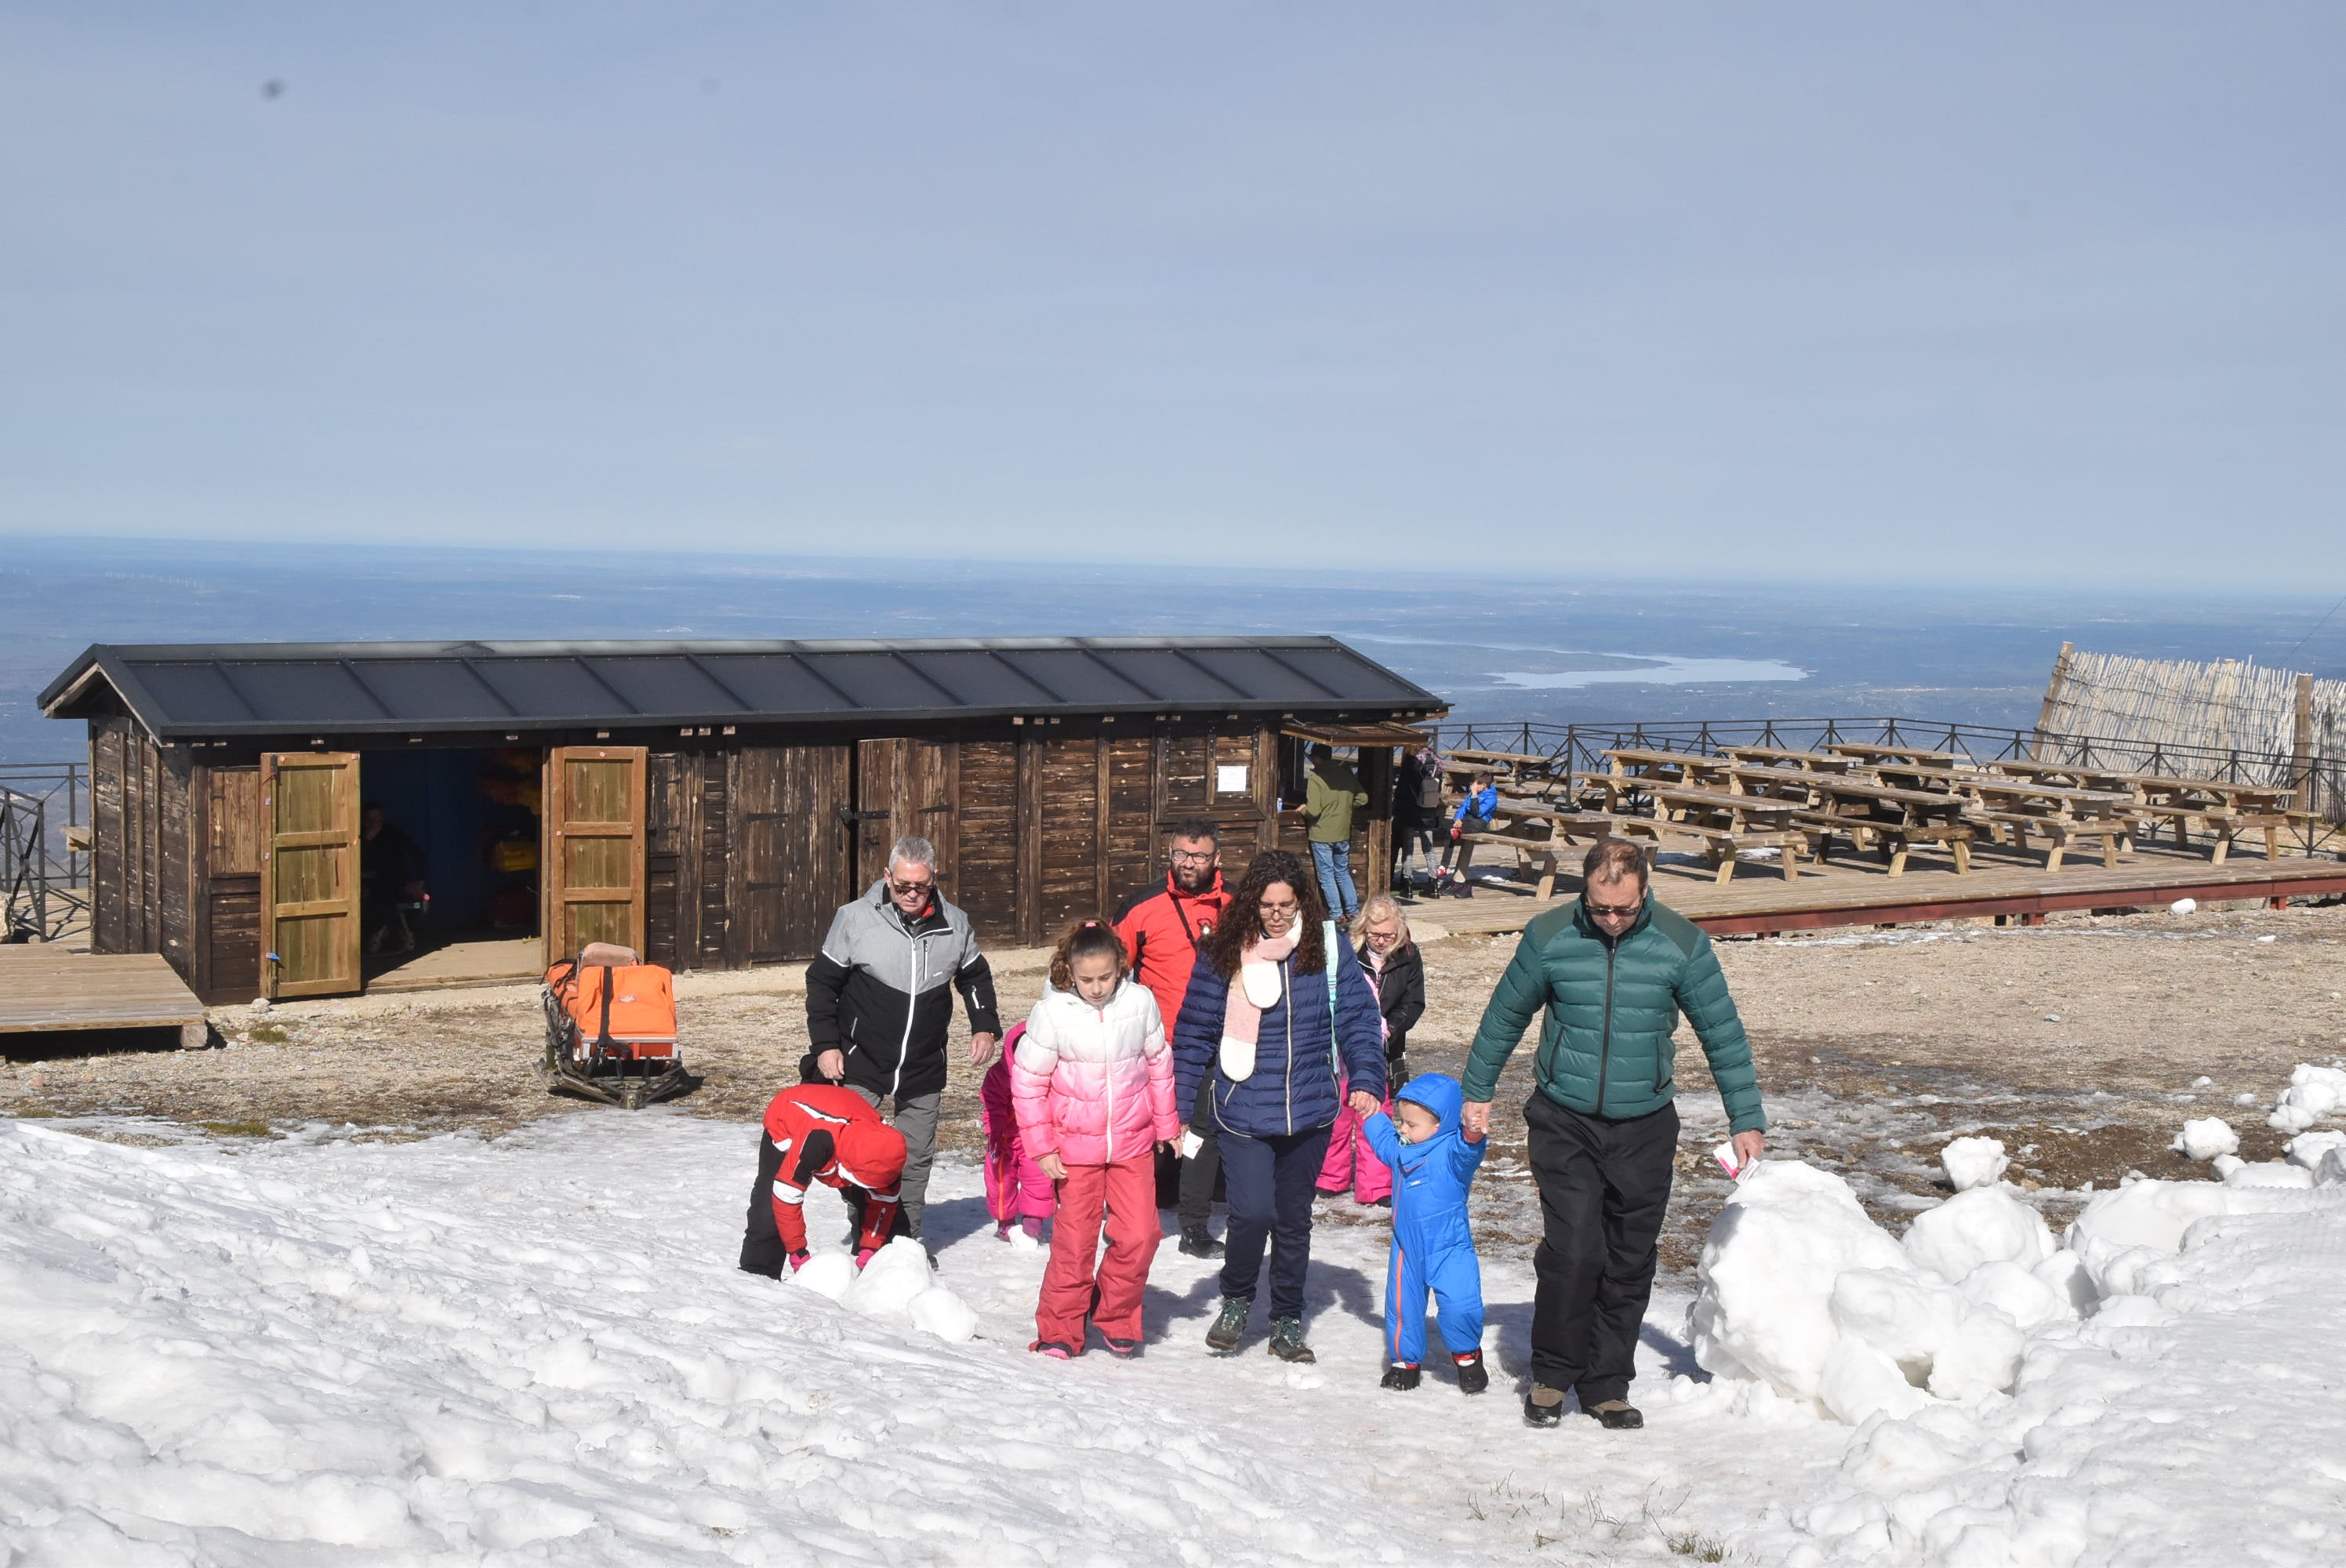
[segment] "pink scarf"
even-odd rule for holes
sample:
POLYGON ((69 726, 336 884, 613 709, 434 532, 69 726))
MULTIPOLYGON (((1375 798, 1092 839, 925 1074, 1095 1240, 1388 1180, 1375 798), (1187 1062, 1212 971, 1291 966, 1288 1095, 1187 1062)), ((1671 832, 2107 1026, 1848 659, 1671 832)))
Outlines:
POLYGON ((1281 937, 1263 937, 1243 948, 1239 972, 1230 980, 1222 1036, 1251 1047, 1258 1043, 1262 1011, 1247 993, 1245 981, 1248 966, 1258 963, 1275 965, 1291 955, 1297 944, 1300 922, 1281 937))

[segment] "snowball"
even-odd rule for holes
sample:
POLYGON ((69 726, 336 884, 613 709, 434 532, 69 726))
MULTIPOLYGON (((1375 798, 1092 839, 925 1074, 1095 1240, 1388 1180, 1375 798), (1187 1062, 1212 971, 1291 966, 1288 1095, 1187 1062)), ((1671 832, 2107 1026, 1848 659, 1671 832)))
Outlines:
POLYGON ((2331 1148, 2323 1156, 2315 1173, 2317 1185, 2323 1186, 2346 1186, 2346 1145, 2331 1148))
POLYGON ((1828 1303, 1829 1317, 1844 1339, 1855 1338, 1894 1362, 1903 1376, 1916 1382, 1926 1377, 1939 1348, 1953 1336, 1967 1313, 1966 1301, 1953 1289, 1911 1269, 1863 1268, 1843 1272, 1833 1283, 1828 1303))
POLYGON ((852 1259, 843 1253, 825 1252, 812 1256, 791 1277, 794 1283, 834 1301, 842 1300, 856 1284, 858 1277, 852 1259))
POLYGON ((2280 1093, 2267 1120, 2270 1127, 2288 1134, 2298 1135, 2346 1105, 2346 1070, 2300 1064, 2292 1071, 2290 1087, 2280 1093))
POLYGON ((2229 1187, 2310 1188, 2315 1185, 2314 1172, 2300 1166, 2280 1162, 2244 1164, 2223 1177, 2224 1185, 2229 1187))
POLYGON ((903 1236, 888 1242, 866 1265, 844 1299, 851 1308, 871 1315, 894 1315, 907 1310, 914 1298, 931 1287, 930 1268, 922 1243, 903 1236))
POLYGON ((2285 1147, 2286 1162, 2310 1171, 2318 1170, 2326 1153, 2333 1147, 2346 1146, 2346 1131, 2324 1130, 2300 1134, 2290 1141, 2285 1147))
POLYGON ((2228 1179, 2233 1172, 2241 1168, 2248 1163, 2233 1154, 2217 1155, 2211 1164, 2212 1172, 2218 1180, 2228 1179))
POLYGON ((2215 1183, 2147 1180, 2096 1195, 2070 1227, 2067 1237, 2070 1247, 2080 1257, 2101 1297, 2130 1293, 2142 1268, 2179 1254, 2186 1231, 2197 1220, 2229 1212, 2228 1188, 2215 1183))
POLYGON ((2002 1259, 2034 1268, 2055 1249, 2049 1229, 2040 1214, 1999 1187, 1981 1187, 1963 1192, 1915 1217, 1905 1237, 1905 1249, 1912 1261, 1952 1283, 1959 1282, 1985 1262, 2002 1259))
POLYGON ((1735 1188, 1712 1227, 1698 1264, 1698 1291, 1688 1320, 1697 1361, 1716 1376, 1766 1382, 1790 1399, 1813 1400, 1836 1335, 1827 1307, 1836 1277, 1852 1268, 1909 1269, 1904 1250, 1868 1217, 1842 1179, 1794 1160, 1763 1162, 1735 1188))
POLYGON ((913 1298, 909 1309, 913 1326, 949 1342, 964 1342, 973 1338, 979 1323, 976 1312, 953 1292, 941 1286, 932 1285, 913 1298))
POLYGON ((1942 1166, 1952 1186, 1959 1192, 1993 1184, 2000 1178, 2009 1164, 2003 1142, 1990 1137, 1977 1136, 1954 1139, 1942 1150, 1942 1166))
POLYGON ((2188 897, 2175 900, 2170 905, 2170 911, 2178 915, 2188 915, 2194 912, 2198 907, 2196 900, 2188 897))
POLYGON ((2208 1161, 2219 1156, 2236 1154, 2239 1145, 2237 1134, 2227 1122, 2217 1116, 2187 1121, 2170 1145, 2173 1150, 2197 1161, 2208 1161))
POLYGON ((1913 1386, 1890 1357, 1861 1340, 1845 1335, 1837 1339, 1828 1356, 1820 1378, 1819 1400, 1836 1418, 1854 1427, 1878 1412, 1895 1420, 1912 1414, 1929 1401, 1923 1390, 1913 1386))
POLYGON ((2027 1268, 2007 1260, 1994 1260, 1981 1266, 1961 1283, 1961 1295, 1968 1304, 1998 1309, 2024 1330, 2052 1321, 2073 1319, 2080 1315, 2073 1302, 2027 1268))
POLYGON ((1973 1313, 1934 1359, 1928 1385, 1931 1393, 1941 1398, 1959 1400, 2010 1391, 2017 1379, 2025 1342, 2018 1329, 1994 1310, 1984 1310, 1973 1313))

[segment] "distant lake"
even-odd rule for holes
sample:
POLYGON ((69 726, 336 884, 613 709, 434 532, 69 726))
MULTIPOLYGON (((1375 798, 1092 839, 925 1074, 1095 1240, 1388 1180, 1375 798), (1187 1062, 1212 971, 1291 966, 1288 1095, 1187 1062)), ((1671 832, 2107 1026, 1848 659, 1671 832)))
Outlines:
MULTIPOLYGON (((1463 719, 1551 721, 1889 715, 2020 726, 2032 723, 2059 643, 2154 657, 2247 657, 2280 665, 2336 596, 2179 595, 1534 579, 1503 570, 1480 577, 1435 572, 1247 570, 1213 561, 1163 567, 392 547, 324 547, 19 537, 0 541, 0 761, 47 761, 85 755, 84 728, 39 718, 36 695, 88 643, 690 637, 725 638, 1331 633, 1446 697, 1463 719)), ((2304 646, 2294 667, 2335 674, 2346 662, 2346 616, 2304 646)))

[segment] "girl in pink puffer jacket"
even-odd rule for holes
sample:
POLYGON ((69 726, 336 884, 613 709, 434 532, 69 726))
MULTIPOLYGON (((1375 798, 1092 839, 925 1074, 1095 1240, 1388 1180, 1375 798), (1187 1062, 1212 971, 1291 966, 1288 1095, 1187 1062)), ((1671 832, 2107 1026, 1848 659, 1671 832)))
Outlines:
POLYGON ((1067 1359, 1086 1347, 1087 1317, 1115 1355, 1130 1356, 1142 1343, 1142 1292, 1161 1232, 1156 1203, 1155 1150, 1178 1136, 1172 1056, 1154 996, 1128 976, 1123 942, 1107 921, 1086 921, 1072 929, 1055 952, 1049 986, 1032 1013, 1011 1062, 1011 1087, 1023 1145, 1057 1186, 1058 1210, 1036 1313, 1035 1351, 1067 1359), (1109 1240, 1105 1257, 1097 1254, 1104 1209, 1109 1240))
POLYGON ((1012 1026, 1003 1041, 1003 1052, 984 1078, 981 1088, 982 1117, 985 1141, 984 1185, 988 1213, 996 1221, 996 1239, 1011 1241, 1015 1224, 1025 1239, 1022 1245, 1039 1244, 1056 1204, 1054 1185, 1024 1146, 1016 1119, 1011 1081, 1011 1064, 1026 1027, 1023 1023, 1012 1026))

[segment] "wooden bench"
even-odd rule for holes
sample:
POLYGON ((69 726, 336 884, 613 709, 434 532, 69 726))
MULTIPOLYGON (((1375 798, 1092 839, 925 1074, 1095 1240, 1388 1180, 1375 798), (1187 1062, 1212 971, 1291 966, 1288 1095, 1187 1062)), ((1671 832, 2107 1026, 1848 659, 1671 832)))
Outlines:
POLYGON ((2105 868, 2117 870, 2119 855, 2133 853, 2129 824, 2116 819, 2079 819, 2020 812, 1986 812, 1974 813, 1976 819, 1987 824, 1999 843, 2004 842, 2003 833, 2009 831, 2013 846, 2025 852, 2029 848, 2027 835, 2031 832, 2042 833, 2047 840, 2045 870, 2052 871, 2059 870, 2069 842, 2074 840, 2100 840, 2105 868))
POLYGON ((1514 819, 1524 828, 1545 831, 1545 839, 1524 832, 1484 831, 1462 835, 1463 841, 1507 849, 1515 855, 1515 880, 1533 882, 1535 898, 1552 898, 1557 877, 1576 872, 1576 850, 1610 837, 1642 840, 1649 865, 1659 841, 1655 819, 1529 807, 1518 802, 1501 805, 1498 817, 1514 819))

